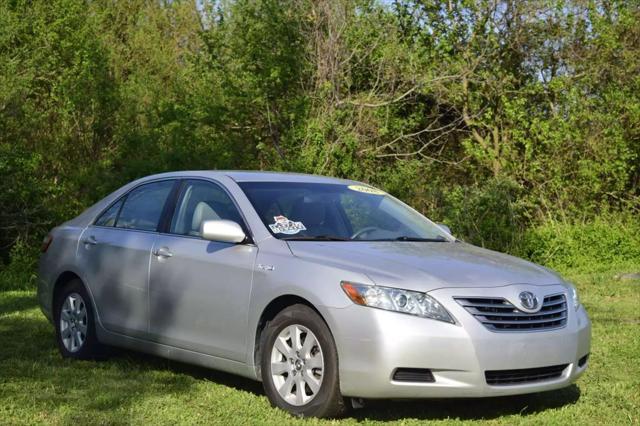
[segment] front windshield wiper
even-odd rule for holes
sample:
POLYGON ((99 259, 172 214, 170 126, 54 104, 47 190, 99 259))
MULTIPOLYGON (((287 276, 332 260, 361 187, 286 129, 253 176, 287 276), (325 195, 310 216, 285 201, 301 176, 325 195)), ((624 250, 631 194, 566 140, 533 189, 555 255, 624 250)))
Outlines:
POLYGON ((400 241, 421 242, 446 242, 448 241, 445 237, 440 236, 433 238, 423 238, 419 237, 403 236, 399 236, 401 237, 394 238, 393 241, 400 241))
POLYGON ((282 240, 291 241, 351 241, 347 238, 339 237, 338 236, 324 235, 317 236, 296 236, 281 238, 282 240))

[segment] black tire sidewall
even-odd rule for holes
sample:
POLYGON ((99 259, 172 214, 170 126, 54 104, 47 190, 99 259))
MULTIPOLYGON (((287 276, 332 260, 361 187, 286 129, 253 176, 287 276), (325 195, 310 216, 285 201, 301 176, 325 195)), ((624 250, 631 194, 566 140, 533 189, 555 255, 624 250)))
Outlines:
POLYGON ((79 359, 93 359, 99 355, 99 349, 100 345, 97 339, 95 328, 95 317, 92 302, 82 282, 76 279, 71 281, 62 288, 56 295, 54 306, 54 325, 57 345, 62 356, 66 358, 79 359), (84 344, 77 352, 69 352, 64 345, 61 335, 60 322, 61 309, 66 298, 72 293, 76 293, 80 295, 84 301, 87 313, 87 332, 84 344))
POLYGON ((261 372, 264 390, 272 404, 293 414, 300 416, 331 417, 339 415, 344 411, 344 402, 339 389, 339 376, 337 351, 331 332, 322 318, 312 309, 305 305, 293 305, 283 310, 270 322, 266 326, 262 337, 261 364, 261 372), (276 338, 283 329, 294 324, 299 324, 309 329, 317 338, 322 349, 324 361, 323 381, 319 392, 309 403, 302 406, 291 405, 282 399, 273 383, 270 372, 270 361, 272 348, 276 338))

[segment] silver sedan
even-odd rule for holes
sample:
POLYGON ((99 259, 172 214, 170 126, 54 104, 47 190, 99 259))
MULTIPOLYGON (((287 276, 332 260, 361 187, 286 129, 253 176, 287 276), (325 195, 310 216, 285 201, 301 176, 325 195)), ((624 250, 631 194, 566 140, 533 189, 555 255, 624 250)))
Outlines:
POLYGON ((402 202, 376 188, 359 182, 310 175, 252 172, 199 171, 170 173, 146 177, 124 186, 73 219, 53 229, 43 242, 39 273, 38 297, 43 312, 54 325, 60 353, 67 358, 95 358, 106 345, 124 347, 261 380, 271 403, 299 416, 337 417, 361 398, 481 397, 539 392, 568 386, 586 370, 590 346, 590 322, 573 286, 551 270, 520 259, 467 244, 453 237, 446 226, 435 224, 402 202))

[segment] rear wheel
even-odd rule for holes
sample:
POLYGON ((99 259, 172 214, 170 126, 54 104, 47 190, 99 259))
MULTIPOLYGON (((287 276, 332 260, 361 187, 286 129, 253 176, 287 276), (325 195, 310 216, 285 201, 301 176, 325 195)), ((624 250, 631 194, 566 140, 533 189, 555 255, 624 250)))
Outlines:
POLYGON ((92 359, 103 355, 103 346, 97 341, 93 308, 86 290, 81 281, 77 279, 71 281, 57 294, 54 313, 54 320, 57 344, 62 356, 67 358, 82 359, 92 359))
POLYGON ((312 309, 305 305, 293 305, 283 310, 267 325, 262 337, 261 368, 264 390, 272 404, 300 416, 335 417, 344 414, 346 407, 344 399, 340 393, 338 371, 338 358, 333 338, 327 326, 319 315, 312 309))

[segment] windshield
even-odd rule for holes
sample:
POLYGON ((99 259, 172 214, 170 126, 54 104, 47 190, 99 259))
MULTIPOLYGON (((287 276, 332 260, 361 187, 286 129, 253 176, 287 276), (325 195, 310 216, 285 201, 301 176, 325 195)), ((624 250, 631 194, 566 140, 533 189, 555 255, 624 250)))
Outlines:
POLYGON ((276 238, 290 240, 376 241, 451 241, 450 237, 439 227, 421 215, 382 191, 369 186, 317 183, 267 182, 246 182, 238 183, 247 196, 265 225, 276 238))

